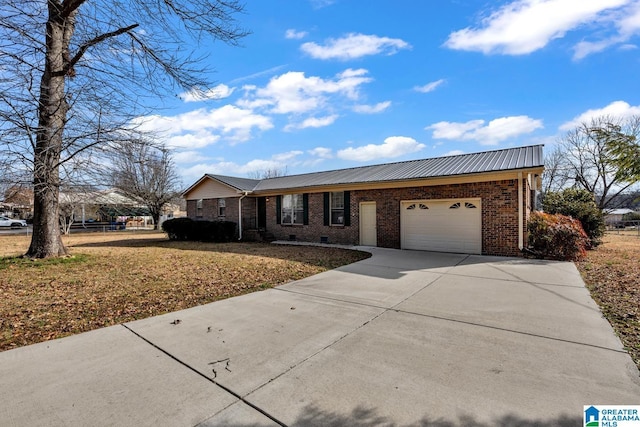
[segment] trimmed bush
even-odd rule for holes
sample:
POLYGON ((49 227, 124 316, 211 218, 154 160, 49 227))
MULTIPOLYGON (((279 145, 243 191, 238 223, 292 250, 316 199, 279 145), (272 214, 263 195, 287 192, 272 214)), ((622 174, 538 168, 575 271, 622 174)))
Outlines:
POLYGON ((207 242, 229 242, 236 236, 236 223, 228 221, 194 221, 194 227, 193 229, 195 234, 191 240, 195 240, 207 242))
POLYGON ((229 221, 195 221, 189 218, 176 218, 163 222, 162 227, 163 231, 167 233, 170 240, 183 240, 209 242, 228 242, 234 239, 236 235, 236 223, 229 221))
POLYGON ((586 255, 586 250, 589 246, 589 238, 578 220, 568 216, 559 214, 551 214, 540 212, 532 213, 527 226, 529 233, 529 250, 534 253, 537 257, 556 260, 578 260, 586 255))
POLYGON ((190 218, 175 218, 164 221, 162 224, 163 231, 167 233, 170 240, 191 240, 193 226, 194 221, 190 218))
POLYGON ((589 243, 588 250, 600 244, 606 228, 603 214, 596 204, 593 194, 583 189, 566 189, 559 192, 551 192, 546 194, 542 203, 544 212, 551 214, 560 214, 570 216, 580 221, 583 229, 589 237, 589 243))

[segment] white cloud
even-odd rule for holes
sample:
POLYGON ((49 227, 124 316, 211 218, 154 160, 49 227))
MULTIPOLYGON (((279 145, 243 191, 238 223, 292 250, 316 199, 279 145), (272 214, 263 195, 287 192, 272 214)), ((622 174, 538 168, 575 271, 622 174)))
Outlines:
POLYGON ((189 148, 193 149, 198 148, 202 148, 216 143, 220 140, 220 136, 206 130, 201 130, 196 132, 177 135, 167 136, 166 145, 171 148, 189 148))
POLYGON ((325 41, 325 45, 320 45, 313 42, 302 43, 301 50, 316 59, 331 59, 348 60, 370 55, 384 54, 389 55, 395 54, 398 50, 411 48, 410 44, 400 39, 381 37, 374 35, 369 35, 350 33, 343 37, 335 39, 331 38, 325 41))
POLYGON ((601 25, 613 24, 616 28, 616 32, 613 36, 605 37, 596 41, 584 41, 577 43, 574 47, 574 51, 573 60, 579 60, 591 54, 600 52, 612 46, 619 45, 622 50, 628 50, 627 46, 630 46, 626 42, 632 37, 640 32, 640 3, 636 2, 630 4, 628 8, 623 8, 615 12, 610 14, 601 20, 601 25))
POLYGON ((569 121, 561 125, 559 129, 563 131, 568 131, 580 126, 581 123, 590 123, 592 119, 603 117, 621 118, 622 119, 636 115, 640 115, 640 105, 636 106, 632 106, 628 103, 624 101, 615 101, 602 108, 588 110, 569 121))
POLYGON ((244 86, 245 97, 236 103, 246 108, 267 108, 270 113, 281 114, 297 114, 322 111, 333 97, 345 97, 351 100, 358 100, 360 87, 364 84, 374 80, 367 76, 368 71, 364 69, 348 69, 336 75, 334 79, 325 79, 315 76, 307 76, 302 72, 289 72, 272 78, 266 86, 262 88, 254 86, 244 86))
POLYGON ((457 122, 450 122, 442 121, 429 126, 424 129, 433 130, 433 138, 438 139, 446 139, 451 140, 462 139, 467 134, 481 127, 485 123, 484 120, 474 120, 463 123, 457 122))
POLYGON ((302 31, 298 31, 294 29, 287 29, 285 33, 285 38, 288 39, 301 39, 307 36, 309 32, 302 31))
POLYGON ((204 161, 210 159, 206 156, 202 155, 202 153, 195 151, 190 150, 188 151, 180 151, 174 152, 172 156, 174 161, 178 164, 187 164, 204 161))
POLYGON ((461 150, 451 150, 443 155, 444 157, 449 156, 454 156, 458 155, 465 154, 465 152, 461 150))
POLYGON ((626 37, 637 34, 640 29, 640 3, 634 1, 627 10, 623 11, 621 20, 617 24, 621 36, 626 37))
POLYGON ((313 156, 316 157, 323 159, 329 159, 333 158, 333 153, 331 149, 330 148, 322 147, 317 147, 311 150, 308 150, 308 153, 313 156))
POLYGON ((264 70, 260 71, 247 75, 236 78, 229 82, 233 84, 263 76, 265 75, 274 74, 278 71, 286 67, 289 64, 283 64, 264 70))
POLYGON ((425 145, 418 142, 413 138, 401 136, 393 136, 385 139, 383 143, 379 145, 371 144, 359 147, 351 147, 337 151, 337 158, 346 160, 359 161, 363 162, 377 159, 388 158, 394 158, 419 151, 423 149, 425 145))
POLYGON ((469 141, 476 141, 483 145, 495 145, 502 141, 533 132, 535 130, 543 127, 542 121, 524 116, 513 116, 494 119, 485 125, 485 120, 474 120, 464 123, 448 122, 444 121, 436 123, 425 128, 433 131, 433 138, 438 139, 469 141))
POLYGON ((482 20, 480 28, 466 28, 450 34, 444 46, 458 50, 477 51, 487 54, 500 54, 519 55, 531 53, 546 46, 551 40, 563 37, 566 33, 584 24, 593 23, 601 13, 627 4, 630 0, 517 0, 503 6, 482 20))
POLYGON ((252 173, 272 169, 285 169, 289 166, 295 166, 302 163, 298 158, 304 152, 300 151, 291 151, 274 155, 270 158, 266 159, 254 159, 242 164, 221 160, 214 163, 200 163, 182 170, 182 176, 188 181, 194 181, 198 179, 206 173, 236 176, 247 176, 252 173))
POLYGON ((582 41, 578 43, 574 46, 574 51, 573 60, 579 60, 591 54, 597 53, 603 51, 609 47, 616 43, 616 42, 611 39, 606 40, 602 40, 598 42, 592 42, 582 41))
POLYGON ((357 113, 366 114, 374 114, 379 113, 384 111, 391 105, 391 101, 386 101, 371 105, 355 105, 352 110, 357 113))
POLYGON ((236 88, 231 88, 224 84, 220 84, 208 90, 203 90, 198 88, 194 88, 188 92, 184 92, 178 96, 185 102, 195 102, 209 100, 217 100, 226 98, 230 96, 236 88))
POLYGON ((299 155, 303 154, 303 151, 295 150, 293 150, 288 152, 275 154, 272 156, 272 160, 278 162, 284 163, 287 162, 291 162, 295 160, 299 155))
POLYGON ((157 115, 140 117, 133 121, 133 125, 144 131, 150 131, 157 132, 168 138, 168 143, 175 147, 201 147, 212 144, 221 138, 225 138, 231 142, 239 142, 249 140, 255 130, 263 131, 271 129, 273 125, 269 117, 255 113, 251 110, 239 108, 232 105, 227 105, 216 109, 199 109, 174 116, 163 116, 157 115))
POLYGON ((422 93, 428 93, 433 91, 438 87, 444 83, 446 81, 443 79, 439 79, 439 80, 428 83, 426 85, 420 86, 416 86, 415 85, 414 90, 422 93))
POLYGON ((300 123, 287 125, 284 129, 286 131, 290 131, 295 129, 316 128, 325 127, 330 125, 334 123, 339 116, 335 114, 323 117, 310 117, 304 120, 300 123))

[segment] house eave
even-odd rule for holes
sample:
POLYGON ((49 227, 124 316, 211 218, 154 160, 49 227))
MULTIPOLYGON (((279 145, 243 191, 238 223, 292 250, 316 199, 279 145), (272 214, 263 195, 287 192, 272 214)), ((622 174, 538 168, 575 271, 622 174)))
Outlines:
POLYGON ((250 195, 259 196, 272 196, 280 194, 288 194, 304 192, 315 192, 357 190, 399 188, 461 184, 476 182, 480 182, 499 181, 513 179, 518 179, 518 173, 541 175, 544 169, 541 165, 537 167, 499 171, 493 171, 458 175, 431 177, 416 178, 399 180, 392 180, 369 182, 342 183, 280 188, 253 191, 250 195))
POLYGON ((188 194, 194 190, 203 182, 208 179, 216 182, 223 185, 237 193, 239 197, 247 193, 251 194, 253 192, 249 191, 240 189, 227 183, 215 178, 215 177, 208 174, 205 174, 197 181, 184 191, 181 193, 181 197, 188 200, 188 194))

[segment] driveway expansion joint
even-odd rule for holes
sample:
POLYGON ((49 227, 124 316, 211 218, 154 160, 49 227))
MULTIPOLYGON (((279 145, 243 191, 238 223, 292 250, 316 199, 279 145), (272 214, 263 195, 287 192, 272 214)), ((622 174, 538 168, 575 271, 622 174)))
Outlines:
MULTIPOLYGON (((261 408, 248 401, 243 397, 229 388, 223 385, 211 378, 205 375, 198 370, 161 347, 151 341, 127 326, 124 322, 121 326, 122 326, 136 336, 161 352, 167 356, 206 380, 212 383, 258 412, 277 424, 284 427, 288 426, 261 408)), ((206 420, 203 421, 195 425, 200 424, 206 420)), ((211 415, 215 416, 216 414, 211 415)))
MULTIPOLYGON (((336 344, 373 321, 379 317, 388 310, 382 307, 377 307, 382 309, 383 311, 377 314, 352 330, 346 333, 312 354, 297 362, 274 377, 265 382, 246 394, 245 397, 247 397, 296 368, 297 367, 336 344)), ((285 291, 292 292, 287 290, 282 290, 285 291)), ((366 306, 366 304, 360 304, 366 306)), ((303 295, 310 296, 305 294, 303 295)))
POLYGON ((571 344, 624 354, 628 354, 626 350, 607 347, 592 344, 576 341, 542 335, 495 326, 482 324, 468 321, 421 313, 412 312, 399 309, 390 309, 398 313, 412 315, 429 318, 446 321, 464 324, 478 327, 485 328, 534 337, 543 339, 571 344))
MULTIPOLYGON (((412 296, 430 286, 441 278, 441 276, 423 287, 419 290, 399 303, 389 307, 382 306, 363 302, 353 301, 332 297, 306 293, 290 289, 272 288, 275 290, 292 293, 309 297, 316 298, 367 307, 380 309, 384 311, 336 341, 337 342, 369 323, 388 312, 393 312, 458 323, 482 328, 486 328, 511 333, 571 344, 593 348, 624 354, 629 354, 623 349, 618 349, 554 337, 506 328, 451 318, 409 311, 395 308, 412 296)), ((260 388, 279 377, 279 375, 256 389, 260 388)), ((324 348, 329 348, 333 343, 324 348)))

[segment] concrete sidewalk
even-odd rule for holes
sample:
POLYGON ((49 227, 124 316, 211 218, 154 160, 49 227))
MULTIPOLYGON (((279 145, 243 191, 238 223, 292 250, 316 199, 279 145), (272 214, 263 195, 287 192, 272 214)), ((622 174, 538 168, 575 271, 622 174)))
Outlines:
POLYGON ((369 259, 272 289, 177 312, 0 353, 0 420, 2 425, 225 426, 317 425, 322 426, 426 425, 433 426, 581 426, 583 404, 640 404, 640 382, 637 369, 588 293, 573 263, 566 263, 369 248, 374 255, 369 259))

